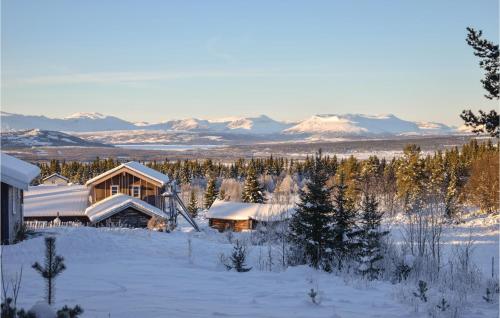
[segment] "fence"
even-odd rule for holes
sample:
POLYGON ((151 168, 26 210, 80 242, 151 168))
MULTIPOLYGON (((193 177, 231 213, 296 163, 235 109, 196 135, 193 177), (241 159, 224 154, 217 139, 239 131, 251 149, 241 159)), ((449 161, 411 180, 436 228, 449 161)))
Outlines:
POLYGON ((74 221, 69 221, 65 222, 59 221, 40 221, 34 220, 36 221, 25 221, 24 223, 27 230, 33 230, 46 228, 63 227, 79 227, 84 225, 83 223, 74 221))

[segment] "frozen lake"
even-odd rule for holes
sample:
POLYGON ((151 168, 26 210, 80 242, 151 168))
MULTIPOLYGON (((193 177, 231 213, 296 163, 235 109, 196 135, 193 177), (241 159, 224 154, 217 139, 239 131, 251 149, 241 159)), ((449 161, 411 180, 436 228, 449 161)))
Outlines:
POLYGON ((193 150, 200 149, 209 149, 213 148, 222 147, 222 145, 215 145, 211 144, 203 145, 184 145, 168 144, 170 145, 162 144, 117 144, 114 146, 127 149, 151 150, 177 151, 193 150))

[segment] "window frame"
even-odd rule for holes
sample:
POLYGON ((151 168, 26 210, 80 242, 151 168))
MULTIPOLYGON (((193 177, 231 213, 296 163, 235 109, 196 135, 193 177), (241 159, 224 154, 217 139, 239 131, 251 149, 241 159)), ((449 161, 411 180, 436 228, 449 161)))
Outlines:
POLYGON ((131 186, 131 196, 137 198, 141 198, 141 186, 140 186, 135 185, 131 186), (135 194, 135 190, 137 190, 137 197, 135 194))
POLYGON ((110 192, 111 196, 120 193, 119 189, 119 185, 111 185, 110 188, 110 192), (113 190, 116 189, 116 193, 113 193, 113 190))

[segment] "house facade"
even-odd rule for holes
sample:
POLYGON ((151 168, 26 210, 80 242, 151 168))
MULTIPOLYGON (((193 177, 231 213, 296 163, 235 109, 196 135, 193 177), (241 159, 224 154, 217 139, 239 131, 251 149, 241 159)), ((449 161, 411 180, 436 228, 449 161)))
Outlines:
POLYGON ((121 165, 102 174, 86 182, 89 192, 88 196, 89 200, 89 207, 85 210, 85 214, 89 219, 90 223, 100 226, 107 226, 146 227, 148 220, 153 217, 167 218, 164 209, 164 200, 162 196, 169 181, 167 176, 153 169, 147 167, 139 163, 132 161, 121 165))
POLYGON ((28 187, 32 180, 39 175, 40 169, 36 166, 13 157, 3 153, 2 152, 0 160, 1 172, 0 176, 1 182, 1 208, 0 231, 0 240, 1 244, 9 244, 14 242, 17 232, 23 221, 23 214, 24 192, 28 187))
POLYGON ((67 185, 69 180, 69 179, 59 174, 55 173, 47 177, 42 180, 42 184, 49 185, 67 185))

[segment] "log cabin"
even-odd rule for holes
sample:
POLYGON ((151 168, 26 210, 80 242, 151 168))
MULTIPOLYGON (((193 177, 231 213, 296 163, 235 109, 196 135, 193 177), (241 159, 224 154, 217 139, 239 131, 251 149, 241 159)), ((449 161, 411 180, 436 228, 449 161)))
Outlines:
POLYGON ((0 230, 0 244, 9 244, 14 242, 16 237, 17 232, 22 224, 24 216, 24 209, 23 205, 24 199, 24 191, 27 190, 31 181, 39 175, 40 169, 36 166, 13 157, 3 153, 1 153, 0 163, 1 167, 0 180, 1 178, 1 207, 0 230))
POLYGON ((293 214, 295 210, 293 205, 269 204, 249 203, 226 201, 217 199, 208 210, 207 217, 209 220, 209 226, 221 232, 226 231, 233 231, 238 232, 256 229, 260 224, 267 225, 272 225, 288 219, 293 214))

